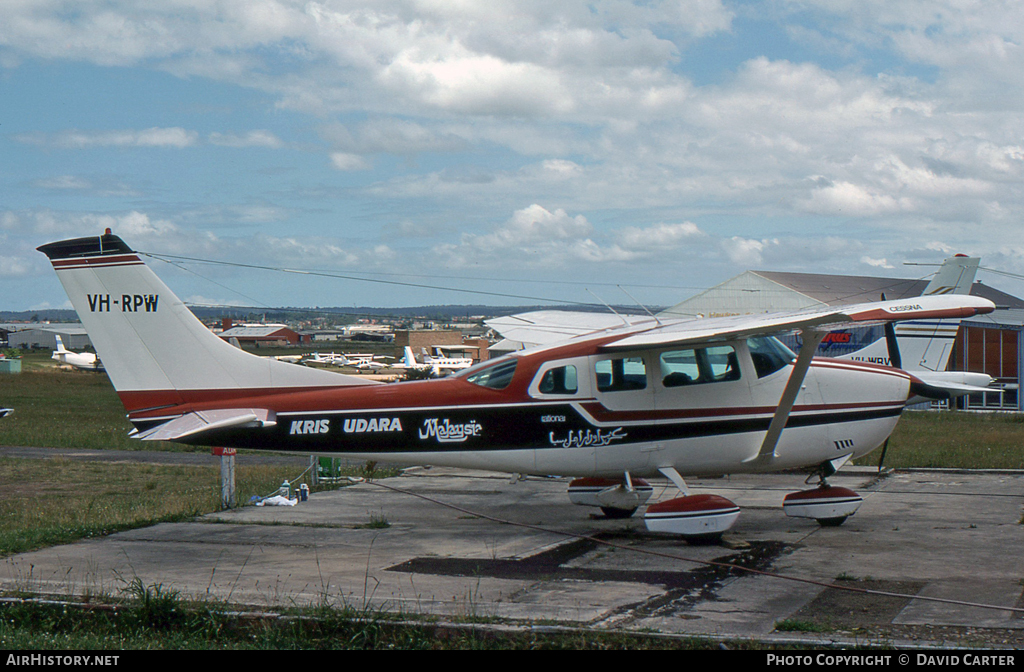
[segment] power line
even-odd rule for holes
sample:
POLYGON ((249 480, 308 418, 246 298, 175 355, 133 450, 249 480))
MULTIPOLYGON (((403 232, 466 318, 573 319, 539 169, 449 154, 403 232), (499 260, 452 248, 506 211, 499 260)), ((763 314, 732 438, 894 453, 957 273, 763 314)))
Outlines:
MULTIPOLYGON (((704 290, 708 287, 696 286, 614 282, 602 282, 529 278, 507 278, 445 275, 421 273, 391 273, 376 271, 348 271, 344 274, 322 269, 296 269, 221 261, 176 255, 138 252, 147 256, 164 261, 174 259, 214 265, 238 266, 256 269, 311 274, 322 274, 326 276, 375 282, 374 278, 360 277, 360 275, 402 278, 428 278, 444 280, 460 280, 478 282, 511 282, 556 285, 583 285, 616 287, 621 286, 650 289, 673 289, 704 290)), ((461 292, 455 288, 443 288, 461 292)), ((427 288, 435 288, 429 285, 422 285, 427 288)), ((421 285, 410 283, 416 287, 421 285)))
POLYGON ((218 265, 312 276, 332 278, 416 288, 467 293, 477 295, 545 302, 550 303, 590 306, 596 305, 591 303, 543 297, 442 286, 383 279, 367 278, 333 272, 275 267, 233 262, 211 260, 173 255, 165 255, 143 252, 137 253, 177 266, 170 260, 179 260, 218 265))

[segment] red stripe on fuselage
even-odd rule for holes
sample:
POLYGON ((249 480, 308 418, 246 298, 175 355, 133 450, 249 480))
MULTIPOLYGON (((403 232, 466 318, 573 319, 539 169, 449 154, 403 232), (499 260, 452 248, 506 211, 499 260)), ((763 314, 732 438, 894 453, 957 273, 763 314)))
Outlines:
MULTIPOLYGON (((652 422, 662 420, 675 420, 721 418, 728 418, 742 416, 762 416, 775 414, 776 406, 746 407, 725 407, 694 409, 677 409, 629 411, 617 411, 609 410, 599 402, 581 403, 579 407, 592 417, 597 423, 619 424, 631 422, 652 422)), ((791 414, 798 415, 804 413, 839 413, 873 409, 888 409, 903 408, 905 401, 884 400, 871 402, 795 405, 791 414)))

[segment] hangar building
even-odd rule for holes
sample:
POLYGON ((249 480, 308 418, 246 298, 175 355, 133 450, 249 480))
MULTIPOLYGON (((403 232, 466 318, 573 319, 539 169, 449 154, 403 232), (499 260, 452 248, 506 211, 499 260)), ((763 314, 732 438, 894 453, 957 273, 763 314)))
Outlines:
POLYGON ((223 340, 230 341, 235 338, 241 344, 247 344, 257 347, 278 347, 298 345, 313 342, 309 335, 301 334, 282 324, 245 324, 233 326, 229 320, 224 320, 223 326, 224 330, 218 334, 223 340))
POLYGON ((59 335, 66 348, 77 351, 92 349, 91 341, 84 327, 78 323, 54 323, 50 324, 16 324, 2 325, 7 333, 8 346, 12 348, 38 348, 52 350, 56 349, 56 336, 59 335))

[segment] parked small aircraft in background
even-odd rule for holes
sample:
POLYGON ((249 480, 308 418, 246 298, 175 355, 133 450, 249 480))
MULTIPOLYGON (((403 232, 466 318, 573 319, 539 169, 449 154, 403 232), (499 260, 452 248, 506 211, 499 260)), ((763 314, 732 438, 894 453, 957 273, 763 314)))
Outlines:
POLYGON ((301 359, 301 363, 312 363, 328 365, 341 366, 347 361, 344 355, 340 355, 335 353, 330 353, 322 354, 318 352, 315 352, 310 355, 301 359))
POLYGON ((104 371, 103 365, 97 354, 88 352, 80 353, 70 351, 65 348, 60 335, 55 335, 57 349, 53 351, 51 358, 58 361, 62 364, 66 364, 79 369, 95 371, 104 371))
POLYGON ((735 522, 740 508, 722 496, 690 494, 682 475, 752 473, 801 468, 819 475, 819 487, 788 495, 782 504, 786 514, 838 525, 857 510, 862 498, 848 489, 829 486, 826 479, 844 463, 880 447, 892 432, 908 399, 922 383, 911 374, 888 366, 813 357, 826 332, 853 324, 964 317, 993 311, 992 302, 972 296, 944 295, 784 313, 691 320, 648 320, 583 334, 562 342, 489 360, 445 378, 382 385, 356 377, 259 358, 232 347, 204 327, 128 245, 109 232, 104 235, 42 245, 101 357, 139 438, 207 445, 343 455, 358 459, 547 475, 562 474, 581 477, 569 484, 570 501, 600 508, 609 516, 631 516, 653 493, 643 477, 663 475, 678 487, 682 496, 648 506, 643 519, 649 529, 695 537, 720 535, 735 522), (797 356, 772 335, 797 330, 804 338, 797 356))
POLYGON ((305 363, 311 362, 316 363, 337 366, 347 366, 354 367, 358 369, 377 369, 386 368, 388 365, 379 360, 390 358, 389 356, 383 355, 375 355, 371 353, 336 353, 322 354, 314 352, 310 357, 301 360, 305 363))
POLYGON ((0 418, 2 418, 8 415, 13 412, 13 409, 9 408, 0 408, 0 418))
POLYGON ((396 368, 418 370, 429 370, 434 377, 439 377, 471 367, 474 359, 467 357, 457 357, 431 356, 423 349, 422 362, 417 361, 411 347, 405 346, 403 359, 393 367, 396 368))
POLYGON ((393 357, 386 355, 375 355, 366 353, 360 354, 346 354, 345 356, 348 361, 348 365, 361 370, 377 370, 390 367, 390 365, 380 360, 389 359, 393 359, 393 357))

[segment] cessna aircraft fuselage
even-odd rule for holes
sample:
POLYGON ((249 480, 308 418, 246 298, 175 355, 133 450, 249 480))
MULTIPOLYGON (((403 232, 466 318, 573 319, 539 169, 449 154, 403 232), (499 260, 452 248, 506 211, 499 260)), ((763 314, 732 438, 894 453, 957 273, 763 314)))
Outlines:
MULTIPOLYGON (((215 429, 189 441, 203 444, 346 455, 362 459, 422 463, 523 473, 615 476, 627 471, 639 475, 656 474, 660 467, 673 467, 683 474, 712 474, 763 469, 747 460, 756 456, 792 368, 792 355, 773 339, 753 338, 694 348, 669 347, 635 352, 602 352, 603 338, 490 361, 450 378, 385 385, 289 390, 139 392, 121 393, 127 408, 150 408, 129 414, 140 433, 184 414, 232 407, 266 409, 261 426, 215 429)), ((845 455, 858 456, 878 447, 890 434, 906 402, 912 377, 899 369, 827 359, 813 360, 770 469, 816 464, 845 455)))

